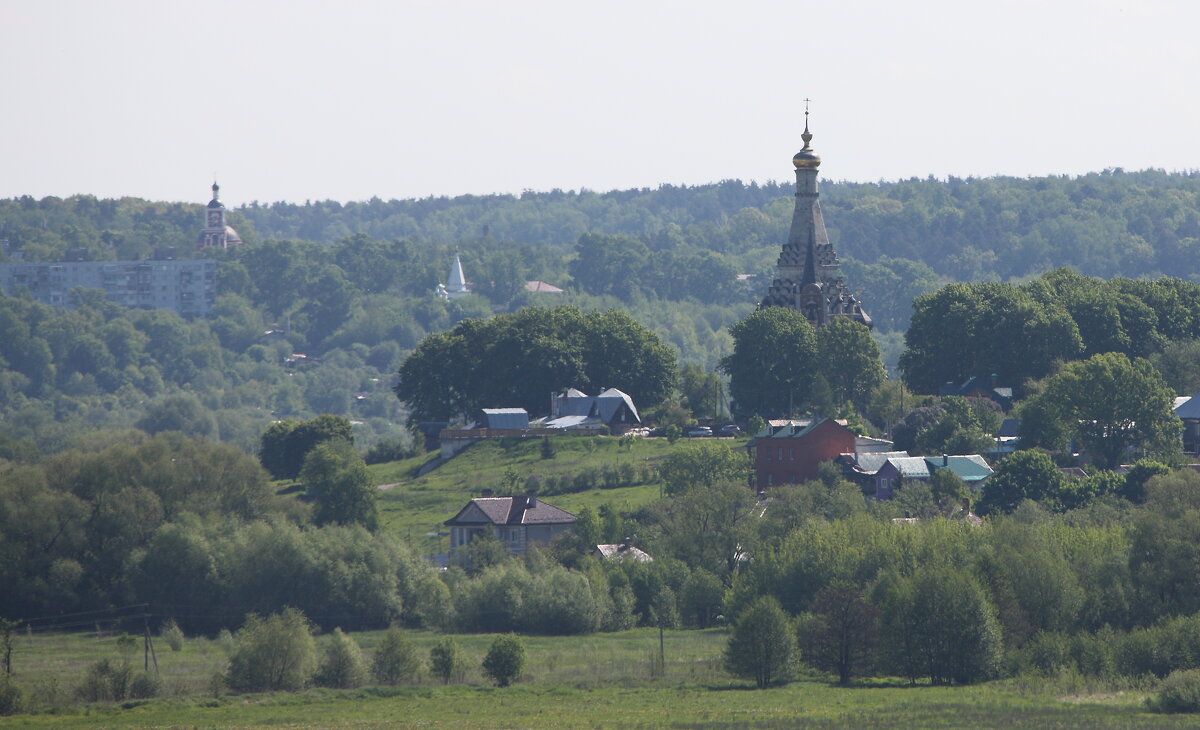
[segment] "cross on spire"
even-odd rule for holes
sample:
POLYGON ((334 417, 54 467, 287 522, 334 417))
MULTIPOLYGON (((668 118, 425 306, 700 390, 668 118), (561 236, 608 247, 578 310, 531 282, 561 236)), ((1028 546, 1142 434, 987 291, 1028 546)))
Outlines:
POLYGON ((807 97, 803 99, 805 106, 805 131, 807 134, 808 130, 809 104, 811 100, 807 97))

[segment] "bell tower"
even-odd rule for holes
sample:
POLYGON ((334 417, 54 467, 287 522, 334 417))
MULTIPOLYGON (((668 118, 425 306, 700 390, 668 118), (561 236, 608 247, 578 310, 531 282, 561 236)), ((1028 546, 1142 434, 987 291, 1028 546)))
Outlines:
POLYGON ((228 225, 226 207, 219 201, 219 185, 214 181, 212 188, 212 198, 205 209, 204 227, 197 240, 197 249, 212 247, 227 248, 231 245, 243 243, 234 229, 228 225))
POLYGON ((804 131, 801 136, 804 146, 792 159, 796 175, 795 207, 787 241, 783 244, 777 263, 777 276, 759 305, 759 309, 774 306, 787 307, 802 312, 813 327, 819 327, 835 316, 848 317, 871 328, 872 320, 846 285, 840 269, 837 255, 829 241, 820 207, 817 177, 821 159, 811 148, 812 134, 809 129, 807 99, 804 131))

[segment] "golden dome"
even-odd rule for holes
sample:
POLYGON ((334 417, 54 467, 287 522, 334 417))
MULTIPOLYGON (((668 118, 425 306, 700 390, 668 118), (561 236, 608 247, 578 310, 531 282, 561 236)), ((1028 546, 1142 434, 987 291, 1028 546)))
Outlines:
POLYGON ((813 135, 808 131, 807 122, 802 138, 804 142, 804 147, 793 158, 793 164, 798 169, 815 169, 819 167, 821 161, 819 156, 814 153, 810 145, 811 140, 813 135))

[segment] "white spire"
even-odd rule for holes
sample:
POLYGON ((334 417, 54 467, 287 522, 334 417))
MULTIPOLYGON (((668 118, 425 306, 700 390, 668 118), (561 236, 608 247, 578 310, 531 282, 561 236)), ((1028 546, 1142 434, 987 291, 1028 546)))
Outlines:
POLYGON ((437 295, 444 299, 453 299, 466 296, 471 293, 470 289, 465 278, 460 257, 456 252, 450 273, 448 284, 444 285, 439 284, 437 291, 437 295))

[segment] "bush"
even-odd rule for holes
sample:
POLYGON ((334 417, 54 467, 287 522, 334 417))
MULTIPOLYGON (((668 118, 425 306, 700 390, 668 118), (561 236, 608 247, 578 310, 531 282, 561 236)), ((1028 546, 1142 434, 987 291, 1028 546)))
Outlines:
POLYGON ((113 662, 108 659, 104 659, 91 664, 86 671, 83 682, 76 691, 81 699, 91 702, 124 700, 128 695, 133 674, 132 669, 128 662, 113 662))
POLYGON ((413 644, 398 628, 388 630, 374 655, 371 668, 372 676, 381 683, 393 685, 413 678, 419 669, 420 662, 413 644))
POLYGON ((22 710, 23 699, 23 695, 20 689, 7 676, 0 679, 0 716, 15 714, 22 710))
POLYGON ((230 659, 227 683, 230 688, 237 691, 293 690, 302 688, 309 683, 317 667, 317 653, 309 622, 301 611, 289 607, 282 612, 265 618, 251 613, 237 636, 236 646, 230 659))
POLYGON ((1149 703, 1152 709, 1159 712, 1168 713, 1200 713, 1200 669, 1191 669, 1172 672, 1161 684, 1157 698, 1149 703))
POLYGON ((438 642, 430 651, 430 662, 431 672, 445 683, 449 684, 451 680, 460 681, 465 673, 464 659, 460 645, 452 637, 447 637, 438 642))
POLYGON ((494 681, 499 687, 508 687, 512 681, 519 678, 525 662, 525 651, 522 640, 515 634, 500 635, 495 639, 482 663, 483 672, 494 681))
POLYGON ((158 696, 162 690, 162 682, 158 675, 147 672, 141 672, 135 676, 129 686, 128 696, 133 699, 146 699, 158 696))
POLYGON ((167 621, 160 629, 160 636, 163 640, 173 652, 178 652, 182 649, 185 637, 183 632, 173 618, 167 621))
POLYGON ((367 669, 360 647, 354 639, 342 632, 341 628, 335 628, 325 648, 323 660, 315 678, 316 684, 326 687, 348 689, 356 688, 364 683, 367 676, 367 669))

